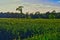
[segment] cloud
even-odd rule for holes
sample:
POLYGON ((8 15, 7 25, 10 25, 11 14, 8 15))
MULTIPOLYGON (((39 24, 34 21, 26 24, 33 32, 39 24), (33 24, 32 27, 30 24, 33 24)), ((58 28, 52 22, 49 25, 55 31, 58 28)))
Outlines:
POLYGON ((16 12, 15 8, 16 10, 16 7, 20 6, 18 5, 23 5, 24 6, 23 11, 24 12, 34 12, 38 11, 43 12, 52 11, 53 10, 60 11, 60 6, 57 6, 57 4, 52 4, 54 3, 49 2, 49 0, 1 0, 0 3, 1 6, 0 7, 1 11, 4 11, 2 12, 7 11, 11 11, 16 12), (1 3, 1 1, 2 1, 2 2, 1 3))
POLYGON ((49 11, 56 10, 58 13, 60 11, 60 7, 58 6, 51 5, 39 4, 31 4, 27 3, 22 5, 24 5, 24 7, 23 11, 26 12, 33 12, 40 11, 41 13, 49 11))

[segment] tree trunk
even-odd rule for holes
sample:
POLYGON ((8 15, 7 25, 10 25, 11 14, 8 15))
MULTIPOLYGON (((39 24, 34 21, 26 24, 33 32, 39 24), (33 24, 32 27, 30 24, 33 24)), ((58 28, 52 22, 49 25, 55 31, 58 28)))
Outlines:
POLYGON ((22 9, 20 10, 21 12, 22 15, 22 9))

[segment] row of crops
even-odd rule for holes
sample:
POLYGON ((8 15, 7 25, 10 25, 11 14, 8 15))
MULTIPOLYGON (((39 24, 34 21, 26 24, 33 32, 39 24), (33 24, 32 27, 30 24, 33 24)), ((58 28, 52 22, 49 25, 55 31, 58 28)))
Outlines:
POLYGON ((60 40, 60 19, 24 19, 10 18, 1 18, 0 21, 0 40, 60 40))

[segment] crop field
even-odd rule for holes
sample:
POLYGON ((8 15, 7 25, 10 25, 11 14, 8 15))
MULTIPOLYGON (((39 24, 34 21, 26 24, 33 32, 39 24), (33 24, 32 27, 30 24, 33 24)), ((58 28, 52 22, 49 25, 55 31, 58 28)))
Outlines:
POLYGON ((60 19, 26 19, 12 18, 0 18, 0 40, 60 40, 60 19))

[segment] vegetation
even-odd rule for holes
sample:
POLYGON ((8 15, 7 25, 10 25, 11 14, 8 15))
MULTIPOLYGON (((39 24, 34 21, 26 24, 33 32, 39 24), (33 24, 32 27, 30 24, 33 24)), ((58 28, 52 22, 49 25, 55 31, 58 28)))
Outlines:
POLYGON ((10 19, 6 18, 0 18, 0 40, 60 40, 60 19, 24 19, 12 18, 8 18, 10 19))
POLYGON ((8 12, 6 13, 0 12, 0 40, 60 40, 60 18, 59 20, 60 16, 60 12, 56 12, 54 9, 52 12, 41 13, 38 11, 34 13, 30 13, 26 12, 28 13, 23 13, 22 10, 23 6, 19 6, 19 7, 15 9, 21 12, 20 13, 16 13, 10 12, 12 13, 8 12))
POLYGON ((23 13, 22 11, 21 11, 23 9, 21 8, 21 10, 20 9, 20 8, 18 8, 16 9, 22 12, 20 13, 7 12, 7 13, 0 12, 0 18, 24 18, 31 19, 29 18, 34 19, 38 19, 36 18, 40 19, 38 18, 42 19, 40 18, 45 19, 60 19, 60 12, 57 12, 53 10, 52 12, 41 13, 38 11, 34 13, 30 13, 26 12, 28 13, 23 13))
POLYGON ((15 9, 19 11, 22 13, 23 13, 22 10, 23 6, 19 6, 19 7, 15 9))
POLYGON ((49 12, 49 11, 45 13, 41 13, 38 11, 34 13, 28 13, 30 12, 23 13, 22 10, 23 6, 17 6, 19 7, 15 9, 18 11, 20 11, 20 13, 7 12, 6 13, 0 12, 0 18, 24 18, 31 19, 29 18, 34 19, 40 18, 45 19, 60 19, 60 12, 56 12, 54 9, 52 12, 49 12))

